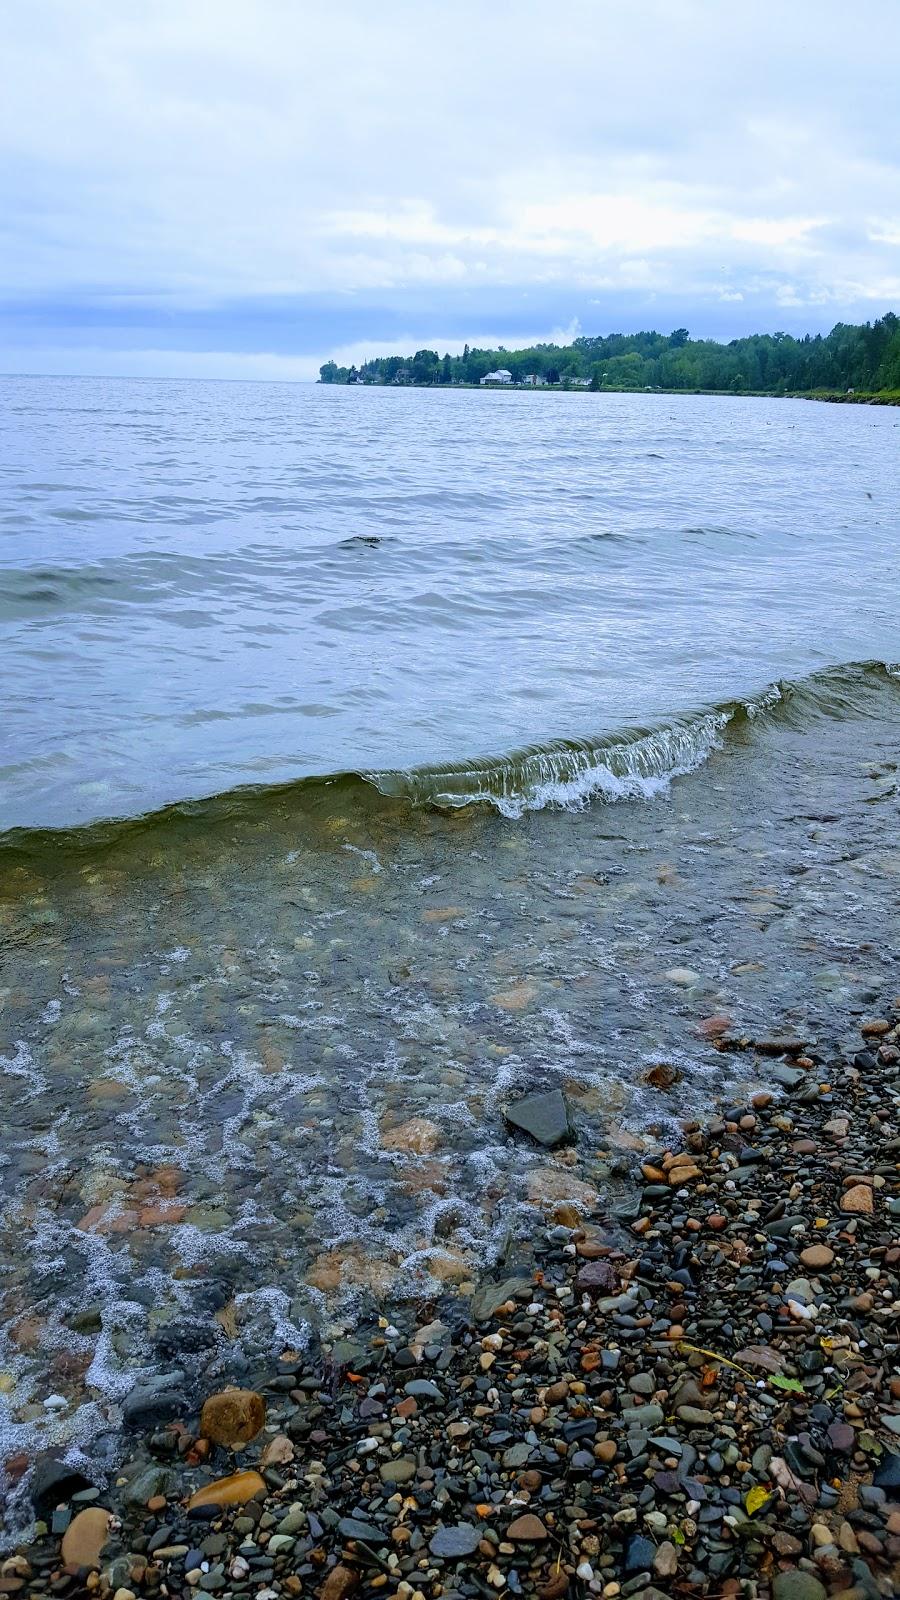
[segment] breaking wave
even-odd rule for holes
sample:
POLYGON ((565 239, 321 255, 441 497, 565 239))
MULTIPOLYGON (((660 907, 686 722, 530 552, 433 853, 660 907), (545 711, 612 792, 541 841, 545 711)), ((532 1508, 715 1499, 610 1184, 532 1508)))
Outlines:
POLYGON ((338 773, 260 787, 246 786, 205 798, 183 801, 146 815, 84 825, 69 829, 14 829, 0 835, 0 852, 43 853, 49 848, 88 851, 111 844, 126 834, 164 829, 168 821, 201 818, 207 826, 241 816, 263 817, 268 806, 284 814, 294 809, 328 813, 348 801, 348 790, 357 806, 387 802, 449 810, 488 804, 509 820, 546 808, 580 811, 593 802, 659 798, 667 794, 673 781, 696 770, 730 739, 748 736, 770 720, 800 729, 830 719, 864 718, 879 713, 884 692, 900 693, 900 664, 870 661, 828 668, 800 680, 779 680, 750 697, 726 701, 649 729, 631 728, 593 739, 551 741, 505 756, 423 768, 338 773))

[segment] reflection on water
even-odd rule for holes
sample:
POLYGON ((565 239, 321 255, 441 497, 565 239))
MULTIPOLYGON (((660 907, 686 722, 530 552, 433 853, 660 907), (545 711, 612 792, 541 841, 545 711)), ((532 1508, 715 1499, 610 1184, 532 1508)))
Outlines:
POLYGON ((733 723, 703 769, 674 783, 669 797, 506 818, 487 808, 417 809, 358 780, 275 792, 148 820, 111 834, 9 843, 0 864, 3 1139, 2 1308, 0 1456, 37 1437, 89 1441, 109 1430, 134 1371, 168 1365, 239 1372, 244 1353, 303 1340, 309 1324, 346 1325, 368 1296, 459 1295, 535 1218, 535 1206, 583 1186, 614 1194, 636 1151, 710 1096, 766 1074, 752 1056, 716 1054, 697 1024, 722 1013, 747 1035, 792 1028, 828 1042, 896 983, 896 901, 900 878, 897 769, 900 687, 882 673, 856 673, 826 715, 779 713, 733 723), (500 1110, 510 1091, 552 1082, 565 1086, 579 1134, 573 1154, 557 1162, 507 1137, 500 1110), (662 1092, 643 1080, 655 1062, 674 1067, 675 1084, 662 1092))

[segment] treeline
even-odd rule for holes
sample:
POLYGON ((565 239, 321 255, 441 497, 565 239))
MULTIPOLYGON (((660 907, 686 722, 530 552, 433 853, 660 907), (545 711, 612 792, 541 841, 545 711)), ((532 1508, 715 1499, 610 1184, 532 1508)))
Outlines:
POLYGON ((754 335, 724 343, 692 338, 683 327, 667 335, 653 332, 577 338, 569 345, 540 344, 526 350, 468 348, 456 357, 423 348, 410 357, 395 356, 375 358, 358 367, 339 367, 331 360, 320 368, 320 382, 404 385, 475 385, 496 368, 509 371, 515 384, 537 377, 546 384, 613 390, 651 389, 772 393, 857 390, 872 393, 900 390, 900 319, 892 312, 873 322, 860 325, 837 324, 829 334, 797 338, 782 332, 754 335))

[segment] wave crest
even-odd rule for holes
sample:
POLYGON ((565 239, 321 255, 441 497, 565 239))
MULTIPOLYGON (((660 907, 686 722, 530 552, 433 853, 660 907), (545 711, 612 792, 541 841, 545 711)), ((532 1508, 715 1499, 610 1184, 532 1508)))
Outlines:
POLYGON ((579 812, 593 801, 650 800, 667 794, 672 781, 697 769, 730 738, 750 737, 765 723, 781 723, 801 730, 829 720, 881 715, 885 690, 895 695, 900 689, 900 664, 870 661, 826 668, 800 680, 779 680, 756 694, 683 715, 652 729, 625 729, 597 739, 553 741, 502 757, 477 759, 468 763, 398 770, 346 771, 270 785, 241 787, 200 799, 184 799, 153 813, 59 829, 13 829, 0 835, 0 849, 28 855, 72 851, 80 853, 111 845, 128 834, 164 830, 170 823, 231 824, 238 816, 262 822, 277 811, 286 819, 301 810, 328 814, 347 803, 349 790, 362 808, 382 800, 447 810, 485 803, 512 820, 545 807, 579 812))
POLYGON ((468 766, 404 772, 362 774, 384 795, 407 797, 412 804, 451 809, 481 803, 491 804, 503 815, 513 820, 532 810, 552 808, 578 811, 595 799, 655 798, 666 793, 673 779, 697 769, 719 745, 733 713, 723 710, 676 722, 648 732, 629 731, 611 740, 589 741, 562 741, 495 761, 477 761, 468 766))

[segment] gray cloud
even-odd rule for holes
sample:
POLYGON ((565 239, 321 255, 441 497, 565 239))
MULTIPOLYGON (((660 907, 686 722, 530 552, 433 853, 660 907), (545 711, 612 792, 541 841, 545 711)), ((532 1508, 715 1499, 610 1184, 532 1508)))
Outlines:
MULTIPOLYGON (((548 316, 564 323, 588 304, 646 321, 655 304, 679 302, 694 324, 724 304, 733 308, 735 331, 765 324, 777 308, 807 309, 811 325, 828 316, 873 315, 900 299, 900 40, 894 0, 859 0, 850 16, 842 0, 733 0, 531 0, 383 1, 163 0, 131 9, 111 0, 37 0, 4 14, 5 93, 0 108, 0 293, 6 302, 4 363, 74 346, 59 333, 85 304, 106 309, 106 334, 116 323, 110 305, 148 308, 148 319, 213 306, 232 308, 206 355, 285 359, 271 344, 247 351, 240 328, 247 306, 267 300, 313 317, 315 296, 330 295, 373 306, 404 291, 416 297, 410 337, 435 339, 453 324, 450 304, 464 292, 476 322, 496 327, 496 290, 545 296, 548 316)), ((337 309, 332 306, 317 353, 359 340, 358 319, 337 342, 337 309)), ((112 349, 108 337, 80 349, 112 349)), ((124 327, 117 349, 133 350, 124 327)))

